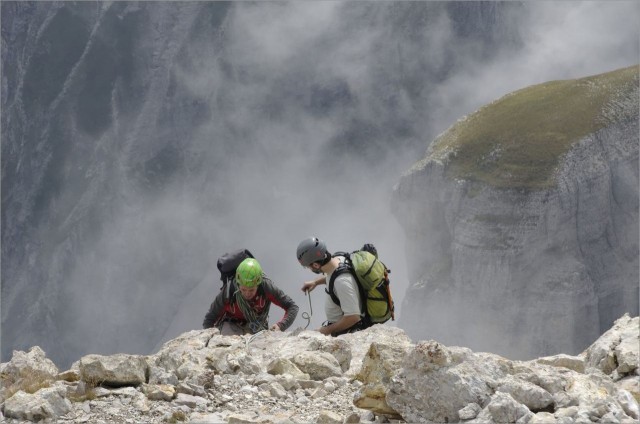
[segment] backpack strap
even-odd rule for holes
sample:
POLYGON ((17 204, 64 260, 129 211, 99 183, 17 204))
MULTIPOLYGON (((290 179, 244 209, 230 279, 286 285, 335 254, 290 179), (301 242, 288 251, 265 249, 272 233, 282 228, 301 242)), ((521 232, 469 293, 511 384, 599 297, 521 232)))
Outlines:
POLYGON ((325 288, 325 292, 330 296, 332 300, 336 305, 340 306, 340 302, 337 296, 334 291, 334 282, 337 277, 345 272, 349 272, 356 278, 355 274, 351 266, 350 254, 347 252, 343 252, 335 252, 331 257, 336 257, 341 256, 345 258, 345 261, 340 263, 338 267, 332 274, 329 281, 328 288, 325 288))
POLYGON ((340 302, 334 290, 334 283, 336 278, 343 273, 350 273, 355 280, 360 295, 361 305, 361 313, 363 316, 363 323, 366 327, 370 323, 370 319, 367 308, 367 295, 359 281, 351 262, 350 254, 346 252, 337 252, 332 256, 341 256, 345 257, 345 261, 341 263, 331 275, 328 286, 325 291, 336 305, 340 306, 340 302))
POLYGON ((235 301, 235 297, 234 295, 237 290, 237 288, 233 278, 227 278, 223 283, 223 287, 220 289, 225 291, 224 292, 223 298, 226 302, 231 303, 235 301))
POLYGON ((335 270, 333 272, 330 278, 328 286, 324 291, 330 296, 332 300, 336 305, 340 306, 340 301, 334 291, 334 283, 336 278, 340 275, 344 273, 350 273, 355 276, 353 272, 351 267, 345 263, 341 263, 341 265, 335 270))

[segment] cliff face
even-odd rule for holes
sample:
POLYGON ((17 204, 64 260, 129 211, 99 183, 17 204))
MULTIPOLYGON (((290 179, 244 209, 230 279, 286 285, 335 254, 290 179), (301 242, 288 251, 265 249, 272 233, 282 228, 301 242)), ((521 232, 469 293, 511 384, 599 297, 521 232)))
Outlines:
POLYGON ((185 293, 207 270, 208 249, 202 247, 203 237, 181 225, 184 221, 198 219, 187 212, 173 214, 170 202, 158 202, 173 184, 180 187, 184 169, 195 165, 179 151, 195 138, 194 130, 207 113, 201 101, 176 81, 178 57, 190 35, 189 29, 201 25, 199 35, 215 40, 219 22, 215 18, 225 14, 227 3, 205 5, 165 3, 152 6, 127 3, 6 2, 2 4, 2 247, 2 311, 3 355, 38 338, 56 361, 66 362, 90 345, 97 350, 126 349, 139 352, 164 330, 163 318, 175 312, 175 297, 185 293), (130 333, 121 318, 136 309, 139 320, 130 333), (154 304, 153 311, 143 305, 154 304))
POLYGON ((546 84, 510 94, 463 119, 434 141, 425 158, 404 175, 395 190, 393 209, 407 236, 406 251, 412 285, 405 296, 400 323, 413 337, 427 337, 520 358, 562 352, 577 353, 598 337, 622 312, 638 314, 638 68, 634 67, 594 77, 546 84))

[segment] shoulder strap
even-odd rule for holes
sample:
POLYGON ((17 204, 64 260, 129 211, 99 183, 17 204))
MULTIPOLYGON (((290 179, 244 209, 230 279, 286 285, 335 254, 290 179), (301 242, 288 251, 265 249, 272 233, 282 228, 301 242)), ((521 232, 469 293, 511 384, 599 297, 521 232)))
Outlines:
POLYGON ((237 289, 234 281, 233 278, 228 278, 224 283, 223 288, 222 286, 221 290, 224 290, 224 294, 223 299, 227 302, 232 303, 235 299, 234 295, 237 289))
POLYGON ((345 257, 345 261, 340 264, 336 270, 332 274, 329 282, 328 287, 325 291, 336 305, 340 306, 340 302, 334 291, 334 280, 340 275, 346 272, 350 273, 356 281, 356 285, 360 294, 361 302, 361 311, 364 316, 364 321, 366 326, 370 325, 370 319, 367 306, 367 301, 368 297, 359 280, 351 261, 351 255, 347 252, 337 252, 332 255, 335 256, 341 256, 345 257))
POLYGON ((351 260, 350 259, 351 254, 349 252, 339 251, 337 252, 336 252, 331 256, 334 257, 341 256, 346 258, 347 260, 351 260))
POLYGON ((336 278, 340 275, 344 273, 350 273, 355 276, 353 272, 351 267, 345 262, 340 264, 333 272, 330 278, 328 286, 324 291, 330 296, 332 300, 336 305, 340 306, 340 302, 337 296, 334 291, 334 283, 336 278))

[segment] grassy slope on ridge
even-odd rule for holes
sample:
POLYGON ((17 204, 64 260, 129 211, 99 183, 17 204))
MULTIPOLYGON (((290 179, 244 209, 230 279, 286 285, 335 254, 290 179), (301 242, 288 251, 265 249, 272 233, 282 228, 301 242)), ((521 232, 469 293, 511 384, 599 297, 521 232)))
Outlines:
MULTIPOLYGON (((554 172, 562 155, 566 153, 574 142, 612 123, 612 118, 607 118, 609 107, 631 97, 637 99, 639 69, 637 65, 627 68, 574 80, 554 81, 532 86, 509 94, 485 106, 455 124, 433 142, 425 159, 412 168, 418 169, 423 167, 431 160, 447 163, 446 174, 452 178, 484 182, 498 188, 541 189, 554 185, 554 172)), ((638 100, 633 108, 622 109, 624 113, 614 114, 615 121, 638 118, 638 100)))

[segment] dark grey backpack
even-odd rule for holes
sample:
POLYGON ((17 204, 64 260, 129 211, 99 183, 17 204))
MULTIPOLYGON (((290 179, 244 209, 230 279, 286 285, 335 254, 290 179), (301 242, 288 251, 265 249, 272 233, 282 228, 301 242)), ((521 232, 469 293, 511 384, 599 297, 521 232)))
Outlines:
POLYGON ((231 287, 234 285, 229 283, 235 276, 236 269, 242 261, 248 258, 255 258, 248 249, 239 249, 223 254, 217 261, 217 267, 221 274, 220 278, 222 282, 222 286, 220 290, 226 290, 225 299, 230 299, 230 296, 236 289, 231 287))

